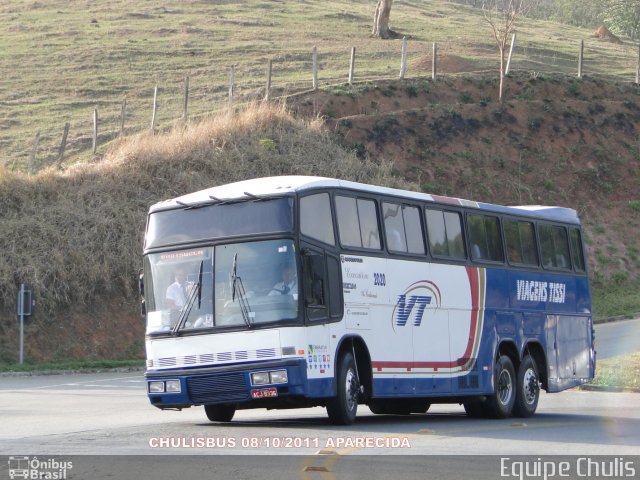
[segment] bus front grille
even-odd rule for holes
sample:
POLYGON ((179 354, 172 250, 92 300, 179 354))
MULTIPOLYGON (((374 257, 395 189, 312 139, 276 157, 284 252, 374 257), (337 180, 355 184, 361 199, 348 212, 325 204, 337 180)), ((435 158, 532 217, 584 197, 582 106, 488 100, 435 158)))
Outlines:
POLYGON ((187 386, 189 395, 193 403, 204 404, 243 401, 248 399, 248 390, 243 373, 228 373, 226 374, 216 374, 193 377, 187 379, 187 386))

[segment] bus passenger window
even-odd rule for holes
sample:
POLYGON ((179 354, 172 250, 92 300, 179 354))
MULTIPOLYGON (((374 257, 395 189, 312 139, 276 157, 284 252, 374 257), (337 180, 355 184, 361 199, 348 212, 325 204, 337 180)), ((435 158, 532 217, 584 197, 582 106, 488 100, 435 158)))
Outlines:
POLYGON ((534 228, 531 222, 511 220, 504 220, 504 225, 505 239, 507 250, 507 256, 509 263, 514 264, 538 266, 538 261, 537 252, 535 243, 534 228))
POLYGON ((407 252, 404 223, 401 206, 397 204, 383 203, 383 216, 385 227, 388 250, 400 252, 407 252))
POLYGON ((567 270, 571 268, 568 243, 567 238, 567 233, 564 227, 544 224, 539 225, 539 233, 541 252, 543 264, 544 268, 554 268, 567 270))
POLYGON ((300 225, 301 233, 324 243, 331 245, 335 245, 334 233, 329 196, 327 193, 321 193, 300 198, 300 225))
POLYGON ((357 200, 358 214, 360 225, 362 241, 362 246, 365 248, 375 249, 379 250, 381 247, 378 226, 376 206, 374 201, 359 199, 357 200))
POLYGON ((374 201, 340 196, 335 196, 335 203, 340 241, 343 246, 347 246, 380 250, 381 246, 376 206, 374 201))
POLYGON ((402 211, 403 211, 404 224, 405 228, 407 244, 407 249, 409 253, 420 254, 424 254, 425 252, 423 233, 419 210, 417 207, 404 206, 402 211))
POLYGON ((456 212, 447 212, 439 210, 426 209, 426 219, 429 242, 429 246, 433 255, 462 259, 466 258, 462 231, 462 222, 460 214, 456 212))
POLYGON ((468 215, 467 220, 469 228, 469 237, 471 246, 472 260, 484 260, 502 262, 503 258, 502 245, 499 226, 499 221, 497 217, 476 215, 468 215))
POLYGON ((343 246, 362 247, 359 222, 358 219, 358 212, 355 198, 339 196, 335 196, 335 202, 337 219, 340 241, 343 246))

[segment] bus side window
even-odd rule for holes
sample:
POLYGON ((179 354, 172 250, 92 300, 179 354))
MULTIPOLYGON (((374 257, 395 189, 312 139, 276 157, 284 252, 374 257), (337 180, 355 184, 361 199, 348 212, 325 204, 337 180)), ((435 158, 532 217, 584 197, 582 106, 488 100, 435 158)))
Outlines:
POLYGON ((503 262, 503 257, 502 242, 500 232, 499 221, 497 217, 480 215, 468 214, 467 220, 469 231, 469 238, 471 246, 472 260, 486 260, 490 261, 503 262))
POLYGON ((307 315, 310 320, 322 320, 327 318, 327 304, 326 300, 327 296, 327 285, 324 254, 309 250, 303 255, 304 281, 304 296, 307 315))
POLYGON ((575 270, 578 272, 585 272, 585 267, 584 254, 582 246, 581 235, 580 231, 576 229, 570 229, 570 240, 572 253, 575 270))
POLYGON ((300 198, 300 227, 301 233, 322 242, 334 246, 335 242, 333 225, 329 195, 326 193, 321 193, 300 198))
POLYGON ((503 222, 508 261, 512 264, 534 266, 538 266, 538 260, 535 242, 535 234, 533 224, 530 222, 505 219, 503 222))
POLYGON ((462 222, 460 214, 457 212, 444 211, 427 208, 425 212, 429 242, 429 247, 431 252, 434 256, 447 257, 462 259, 466 257, 462 229, 462 222))
POLYGON ((567 270, 571 269, 571 267, 567 237, 567 233, 564 227, 542 224, 539 225, 539 234, 543 266, 546 268, 554 268, 567 270))
POLYGON ((383 202, 383 217, 386 233, 387 246, 390 251, 407 252, 407 248, 406 241, 404 221, 402 212, 401 205, 383 202))

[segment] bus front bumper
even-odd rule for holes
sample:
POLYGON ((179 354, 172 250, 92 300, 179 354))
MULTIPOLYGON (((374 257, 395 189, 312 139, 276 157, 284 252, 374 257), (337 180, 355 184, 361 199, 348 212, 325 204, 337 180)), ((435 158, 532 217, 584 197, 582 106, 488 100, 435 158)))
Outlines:
POLYGON ((151 404, 161 409, 181 409, 196 405, 229 404, 237 405, 252 402, 257 403, 295 396, 305 396, 307 387, 306 363, 304 359, 249 363, 202 368, 194 368, 174 370, 147 371, 145 375, 148 395, 151 404))

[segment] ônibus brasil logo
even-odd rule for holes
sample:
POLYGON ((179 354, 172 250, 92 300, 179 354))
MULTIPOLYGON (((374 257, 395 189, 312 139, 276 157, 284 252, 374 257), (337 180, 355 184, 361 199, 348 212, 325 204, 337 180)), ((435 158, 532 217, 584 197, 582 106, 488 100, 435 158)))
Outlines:
POLYGON ((64 480, 68 478, 68 471, 73 468, 73 462, 69 461, 63 461, 51 458, 43 459, 36 457, 31 458, 27 456, 10 456, 8 460, 9 472, 9 476, 10 480, 19 479, 60 480, 64 480))
POLYGON ((399 295, 392 315, 392 326, 395 332, 395 327, 402 327, 406 326, 410 319, 413 326, 417 327, 421 325, 426 307, 434 302, 436 307, 441 306, 441 296, 439 288, 434 282, 423 280, 410 285, 403 293, 399 295))

